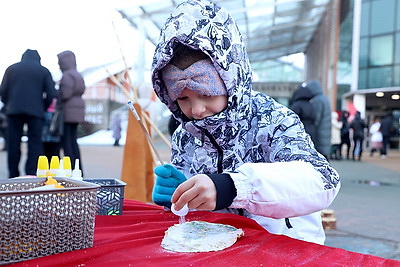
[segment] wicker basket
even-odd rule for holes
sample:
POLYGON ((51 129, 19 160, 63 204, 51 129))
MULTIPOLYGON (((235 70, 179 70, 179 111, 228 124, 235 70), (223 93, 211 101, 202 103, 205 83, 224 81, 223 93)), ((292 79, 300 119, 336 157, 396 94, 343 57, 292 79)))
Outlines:
POLYGON ((93 246, 95 216, 97 207, 96 200, 98 185, 64 178, 55 178, 64 188, 59 189, 41 190, 31 190, 45 184, 46 178, 21 178, 0 180, 0 264, 6 264, 74 250, 88 248, 93 246))
POLYGON ((124 190, 126 183, 120 180, 111 178, 85 178, 84 181, 97 184, 101 186, 98 190, 97 195, 97 202, 98 206, 97 215, 122 215, 123 211, 124 190))

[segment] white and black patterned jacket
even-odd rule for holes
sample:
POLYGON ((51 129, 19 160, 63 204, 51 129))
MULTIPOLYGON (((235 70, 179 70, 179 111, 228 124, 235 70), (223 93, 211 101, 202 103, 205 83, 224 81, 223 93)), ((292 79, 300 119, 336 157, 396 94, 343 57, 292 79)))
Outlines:
POLYGON ((236 189, 236 195, 227 211, 234 212, 243 209, 244 215, 254 219, 271 233, 283 234, 296 238, 323 244, 325 237, 321 222, 320 210, 329 206, 340 188, 339 175, 329 164, 325 158, 318 154, 297 115, 286 107, 276 102, 270 97, 252 90, 252 74, 242 37, 232 17, 222 8, 207 1, 188 0, 174 10, 164 26, 153 58, 152 75, 153 87, 160 100, 168 107, 181 124, 172 137, 172 153, 171 162, 189 178, 196 174, 203 173, 207 174, 226 173, 230 175, 236 189), (186 120, 176 103, 171 100, 161 79, 160 71, 173 57, 174 48, 178 42, 195 49, 199 49, 209 56, 226 86, 228 93, 228 106, 222 112, 200 120, 186 120))

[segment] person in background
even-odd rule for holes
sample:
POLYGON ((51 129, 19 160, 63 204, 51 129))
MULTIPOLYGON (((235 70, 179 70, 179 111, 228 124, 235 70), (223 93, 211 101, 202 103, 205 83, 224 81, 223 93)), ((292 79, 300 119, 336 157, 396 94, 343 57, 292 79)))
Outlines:
POLYGON ((332 147, 331 154, 331 159, 336 160, 341 160, 340 150, 341 138, 340 132, 342 127, 342 122, 338 120, 339 117, 337 112, 333 111, 331 115, 332 119, 331 136, 331 143, 332 147))
POLYGON ((310 101, 312 97, 312 95, 309 89, 300 85, 297 90, 293 94, 291 100, 290 109, 296 113, 299 117, 304 126, 306 132, 310 135, 313 142, 316 143, 316 129, 314 123, 316 117, 313 105, 310 101))
POLYGON ((79 146, 77 142, 77 129, 79 124, 84 122, 85 118, 85 103, 82 96, 85 91, 85 83, 82 74, 77 71, 77 67, 75 54, 71 51, 67 50, 62 52, 57 55, 58 59, 58 63, 62 72, 62 76, 59 87, 60 98, 61 98, 64 116, 64 130, 61 142, 64 156, 69 156, 71 160, 72 168, 74 168, 75 160, 79 158, 80 167, 82 171, 82 164, 83 166, 79 146))
POLYGON ((314 143, 316 150, 321 153, 324 157, 328 159, 330 154, 331 146, 331 110, 329 100, 323 93, 323 90, 321 86, 319 81, 315 80, 311 80, 302 84, 302 86, 307 88, 311 93, 312 97, 310 101, 312 103, 315 114, 314 127, 315 125, 316 137, 314 143))
POLYGON ((340 185, 339 175, 324 157, 316 151, 298 116, 292 111, 269 96, 252 90, 252 72, 243 39, 233 18, 220 5, 204 0, 187 0, 176 7, 162 28, 159 42, 154 55, 152 69, 153 87, 158 97, 169 109, 181 124, 173 134, 172 139, 171 164, 161 165, 155 168, 156 179, 152 197, 156 204, 170 208, 173 202, 177 211, 187 204, 190 209, 235 213, 251 218, 270 232, 322 244, 325 238, 320 211, 329 206, 338 192, 340 185))
POLYGON ((350 127, 348 119, 349 117, 349 112, 344 110, 341 115, 340 120, 342 123, 342 127, 340 132, 341 142, 339 151, 340 155, 340 158, 344 158, 342 157, 342 153, 343 145, 346 145, 346 159, 349 160, 350 158, 350 149, 351 145, 350 136, 350 127))
POLYGON ((27 135, 28 139, 27 143, 28 147, 27 158, 25 165, 25 175, 36 175, 38 157, 43 154, 43 144, 41 138, 45 112, 52 100, 56 95, 55 85, 50 71, 39 63, 41 59, 37 50, 28 49, 23 53, 21 61, 10 66, 5 71, 1 85, 0 92, 1 99, 4 105, 8 126, 7 130, 8 142, 8 169, 10 178, 20 176, 19 165, 21 154, 21 138, 24 132, 24 125, 27 125, 27 135))
POLYGON ((393 121, 393 117, 390 111, 381 121, 382 144, 381 158, 386 158, 387 154, 387 150, 390 144, 390 139, 392 135, 394 132, 393 121))
POLYGON ((3 149, 0 151, 6 151, 7 149, 7 117, 4 112, 3 107, 0 110, 0 135, 3 139, 4 140, 3 149))
POLYGON ((112 124, 112 128, 113 136, 114 140, 115 140, 113 145, 115 146, 119 146, 120 145, 119 143, 121 136, 121 119, 120 114, 116 113, 113 117, 112 124))
POLYGON ((45 113, 45 118, 43 127, 42 138, 44 149, 44 154, 48 159, 50 163, 52 156, 56 156, 60 158, 61 139, 63 132, 63 118, 57 118, 57 116, 63 116, 62 112, 58 114, 55 111, 61 107, 57 106, 61 104, 59 102, 58 97, 53 99, 52 103, 49 107, 45 113))
POLYGON ((383 138, 381 130, 381 125, 379 117, 376 117, 371 125, 369 129, 370 137, 370 143, 371 141, 370 147, 371 145, 370 156, 372 157, 375 151, 380 151, 382 156, 382 142, 383 138))
POLYGON ((352 159, 354 160, 358 159, 358 161, 361 161, 363 149, 364 131, 365 127, 366 129, 367 127, 364 121, 361 117, 361 112, 357 111, 354 118, 350 124, 350 127, 353 131, 353 139, 354 145, 352 155, 352 159))

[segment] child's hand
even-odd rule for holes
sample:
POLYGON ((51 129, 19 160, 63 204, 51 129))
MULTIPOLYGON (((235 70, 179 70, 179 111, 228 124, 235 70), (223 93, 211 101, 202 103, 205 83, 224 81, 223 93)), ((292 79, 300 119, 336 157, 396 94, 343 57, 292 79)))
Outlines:
POLYGON ((155 174, 157 175, 154 186, 152 196, 154 203, 161 206, 171 207, 171 197, 178 185, 187 180, 183 173, 178 170, 170 164, 165 164, 154 169, 155 174))
POLYGON ((206 210, 213 210, 216 208, 217 192, 214 184, 212 180, 207 175, 203 174, 198 174, 189 179, 185 182, 179 185, 176 189, 171 199, 172 203, 175 203, 175 210, 180 210, 187 202, 189 209, 206 210))

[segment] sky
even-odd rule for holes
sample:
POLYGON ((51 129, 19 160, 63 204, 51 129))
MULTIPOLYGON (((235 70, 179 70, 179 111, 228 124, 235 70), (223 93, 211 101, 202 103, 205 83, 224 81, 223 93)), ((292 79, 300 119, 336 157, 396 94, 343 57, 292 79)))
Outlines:
POLYGON ((41 63, 51 71, 55 80, 61 77, 57 61, 57 54, 65 50, 71 50, 76 54, 79 71, 92 67, 102 65, 120 60, 124 57, 128 65, 132 65, 140 50, 137 46, 137 42, 141 35, 128 24, 111 5, 113 1, 95 0, 14 0, 0 2, 0 79, 2 79, 5 70, 8 66, 21 60, 21 56, 28 48, 38 50, 41 57, 41 63))

